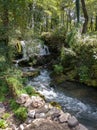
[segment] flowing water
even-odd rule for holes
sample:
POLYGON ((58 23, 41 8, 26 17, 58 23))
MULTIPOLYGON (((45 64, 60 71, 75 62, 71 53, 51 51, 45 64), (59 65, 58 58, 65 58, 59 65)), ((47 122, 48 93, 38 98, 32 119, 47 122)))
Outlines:
POLYGON ((45 96, 45 98, 49 101, 55 101, 59 103, 62 107, 63 111, 67 111, 71 113, 71 114, 76 116, 80 122, 86 126, 89 130, 97 130, 97 93, 96 89, 91 88, 87 88, 87 87, 81 84, 69 82, 66 82, 60 86, 56 86, 54 85, 50 86, 50 85, 52 81, 49 75, 50 75, 50 72, 45 69, 42 69, 39 76, 38 76, 33 79, 31 78, 29 79, 27 84, 35 87, 36 90, 45 96))
POLYGON ((48 48, 49 47, 45 45, 40 43, 40 42, 35 45, 33 46, 35 47, 32 46, 33 44, 33 41, 31 46, 31 42, 29 46, 29 43, 24 42, 26 41, 21 41, 20 43, 22 47, 22 51, 23 57, 21 59, 15 60, 15 64, 16 62, 15 66, 18 67, 19 62, 25 61, 29 61, 29 58, 35 55, 37 55, 37 57, 48 55, 50 55, 50 53, 48 48))

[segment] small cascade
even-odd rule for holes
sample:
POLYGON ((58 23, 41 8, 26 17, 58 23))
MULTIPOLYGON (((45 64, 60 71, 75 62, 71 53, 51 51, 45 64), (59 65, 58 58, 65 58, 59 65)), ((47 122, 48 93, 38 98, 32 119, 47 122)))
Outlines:
POLYGON ((28 56, 27 57, 27 52, 26 45, 24 41, 21 41, 21 43, 23 54, 23 58, 27 58, 28 56))
POLYGON ((50 54, 48 46, 44 45, 42 46, 40 46, 40 54, 38 54, 42 56, 46 55, 50 55, 50 54))
POLYGON ((19 42, 21 43, 20 44, 22 49, 20 50, 22 50, 22 54, 23 54, 22 58, 14 61, 16 63, 15 66, 18 67, 18 64, 23 61, 29 61, 29 58, 34 56, 41 57, 39 56, 43 57, 42 56, 50 55, 49 49, 48 46, 45 45, 40 41, 35 40, 27 42, 23 40, 19 42))

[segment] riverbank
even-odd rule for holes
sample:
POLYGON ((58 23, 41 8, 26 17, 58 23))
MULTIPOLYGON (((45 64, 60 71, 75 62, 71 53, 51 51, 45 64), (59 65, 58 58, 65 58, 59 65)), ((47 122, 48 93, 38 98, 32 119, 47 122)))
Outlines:
MULTIPOLYGON (((41 97, 37 96, 30 96, 26 94, 22 94, 17 98, 16 102, 22 106, 20 107, 23 107, 27 108, 27 117, 25 121, 22 120, 24 119, 18 115, 19 120, 20 119, 22 119, 21 121, 17 120, 17 119, 14 114, 10 110, 10 115, 6 120, 6 128, 4 128, 6 130, 50 130, 70 130, 74 129, 79 130, 89 130, 86 128, 81 124, 78 121, 74 116, 70 115, 70 113, 65 113, 60 109, 57 107, 53 106, 49 103, 46 103, 41 97)), ((0 104, 0 118, 4 117, 4 113, 8 112, 7 103, 6 105, 1 103, 0 104)), ((2 128, 3 130, 3 126, 2 128)))
MULTIPOLYGON (((80 124, 76 117, 65 111, 64 113, 60 108, 60 106, 52 101, 52 103, 48 102, 44 97, 46 95, 42 96, 41 93, 40 93, 33 89, 33 87, 31 86, 26 87, 26 89, 24 89, 23 84, 20 83, 21 80, 19 79, 14 75, 14 76, 6 78, 8 79, 6 80, 9 88, 10 89, 9 94, 6 95, 6 99, 5 101, 0 103, 0 127, 1 129, 10 130, 33 130, 50 130, 48 129, 55 130, 70 130, 74 129, 79 130, 88 130, 81 124, 80 124), (29 95, 27 94, 28 92, 29 94, 29 95), (24 91, 25 90, 27 91, 24 91)), ((45 79, 44 78, 40 79, 45 83, 45 79)), ((46 77, 49 81, 48 76, 46 76, 46 77)), ((47 94, 51 94, 51 90, 50 92, 47 94)), ((40 85, 42 84, 37 81, 40 85)), ((45 73, 44 76, 45 78, 45 73)), ((20 78, 20 75, 19 76, 20 78)), ((38 88, 38 85, 37 86, 38 88)))

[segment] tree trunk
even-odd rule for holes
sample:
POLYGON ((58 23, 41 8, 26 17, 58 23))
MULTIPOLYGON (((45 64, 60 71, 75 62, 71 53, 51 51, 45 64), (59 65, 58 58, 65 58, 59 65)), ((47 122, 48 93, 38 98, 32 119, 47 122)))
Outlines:
POLYGON ((8 37, 9 33, 9 18, 8 14, 9 16, 8 11, 8 5, 5 3, 3 6, 3 16, 2 16, 3 30, 4 30, 2 40, 1 38, 2 43, 4 46, 4 52, 6 53, 4 53, 6 61, 9 65, 10 61, 9 50, 8 41, 9 43, 9 35, 8 37))
POLYGON ((95 31, 97 31, 97 16, 96 14, 95 26, 95 31))
POLYGON ((49 20, 48 22, 49 19, 47 14, 46 17, 46 32, 48 32, 49 20))
POLYGON ((93 31, 93 18, 91 16, 90 26, 90 30, 93 31))
POLYGON ((83 0, 81 0, 83 13, 84 15, 85 21, 83 25, 82 34, 87 32, 88 19, 88 14, 86 8, 85 1, 83 0))
POLYGON ((79 0, 76 0, 76 9, 77 19, 77 23, 81 22, 80 21, 80 9, 79 0))

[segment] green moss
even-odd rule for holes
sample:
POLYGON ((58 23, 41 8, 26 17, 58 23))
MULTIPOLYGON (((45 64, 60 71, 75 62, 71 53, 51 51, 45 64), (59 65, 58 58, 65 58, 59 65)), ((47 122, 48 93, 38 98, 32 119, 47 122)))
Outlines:
POLYGON ((2 117, 4 119, 8 119, 10 116, 10 114, 8 113, 4 113, 2 117))
POLYGON ((21 94, 21 93, 23 90, 23 86, 21 82, 15 77, 11 77, 7 78, 7 81, 9 88, 10 91, 13 96, 16 97, 20 94, 21 94))
POLYGON ((61 109, 61 106, 56 102, 50 102, 51 105, 60 109, 61 109))
POLYGON ((15 114, 16 118, 20 120, 22 122, 26 120, 27 118, 27 108, 23 107, 19 107, 15 112, 15 114))
POLYGON ((97 87, 97 79, 88 79, 85 83, 89 86, 97 87))
POLYGON ((5 79, 0 79, 0 101, 2 102, 6 100, 6 96, 9 92, 8 86, 7 85, 5 79))
POLYGON ((31 86, 27 86, 24 88, 27 94, 31 96, 32 95, 38 95, 35 89, 31 86))
POLYGON ((8 125, 6 121, 4 119, 0 119, 0 127, 1 129, 5 129, 8 125))
POLYGON ((16 103, 15 99, 11 99, 9 103, 10 103, 10 106, 13 111, 17 110, 20 106, 18 103, 16 103))

